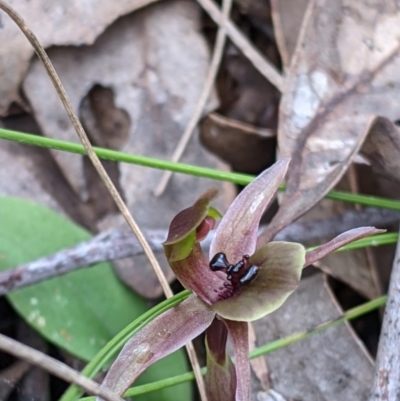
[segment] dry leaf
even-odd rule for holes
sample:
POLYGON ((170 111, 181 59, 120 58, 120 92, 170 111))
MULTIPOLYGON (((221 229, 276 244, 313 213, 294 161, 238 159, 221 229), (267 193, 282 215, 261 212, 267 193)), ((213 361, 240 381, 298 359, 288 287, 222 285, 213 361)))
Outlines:
POLYGON ((283 65, 286 70, 289 67, 291 59, 296 47, 304 16, 304 13, 310 0, 298 0, 294 1, 290 0, 271 0, 271 9, 275 36, 280 53, 283 65))
POLYGON ((400 129, 388 119, 383 117, 377 117, 372 122, 368 130, 367 136, 362 146, 360 153, 368 160, 372 167, 372 171, 381 176, 395 181, 400 182, 400 129))
POLYGON ((281 102, 278 138, 280 155, 293 157, 287 180, 287 189, 281 207, 264 239, 288 224, 306 211, 322 198, 342 176, 363 142, 367 125, 373 115, 382 114, 393 120, 400 119, 400 109, 398 105, 398 84, 400 77, 399 37, 400 33, 400 10, 391 1, 381 1, 378 7, 366 2, 347 2, 334 0, 320 0, 311 2, 305 16, 304 25, 287 77, 286 89, 281 102))
MULTIPOLYGON (((221 94, 226 96, 225 91, 231 91, 230 96, 235 100, 223 111, 227 117, 257 126, 275 129, 277 124, 277 116, 279 99, 280 95, 279 91, 258 72, 245 56, 240 53, 236 47, 231 45, 227 47, 224 64, 226 71, 234 82, 228 86, 225 82, 226 87, 220 88, 221 94)), ((269 42, 264 40, 260 42, 265 53, 272 53, 269 58, 278 58, 276 48, 269 42)))
MULTIPOLYGON (((384 178, 400 182, 400 129, 389 120, 383 117, 376 117, 371 123, 367 130, 365 140, 360 151, 361 155, 365 157, 370 164, 373 172, 384 178)), ((349 285, 361 294, 370 299, 380 295, 379 283, 369 267, 368 259, 365 250, 359 250, 355 251, 331 254, 324 258, 322 263, 318 263, 322 270, 349 285)), ((317 212, 319 217, 340 213, 347 209, 351 206, 328 200, 325 199, 304 217, 309 219, 315 218, 317 212)), ((379 274, 383 268, 382 258, 379 258, 379 274)), ((345 190, 349 190, 349 187, 343 187, 343 180, 339 189, 345 190)))
MULTIPOLYGON (((270 388, 268 368, 264 357, 262 356, 250 360, 251 369, 253 373, 259 381, 260 384, 264 391, 268 391, 270 388)), ((250 322, 248 326, 249 328, 249 352, 252 352, 256 347, 256 335, 254 329, 253 323, 250 322)))
POLYGON ((274 146, 275 140, 270 138, 276 131, 263 128, 258 128, 248 124, 212 113, 202 120, 200 128, 200 135, 201 141, 208 150, 220 157, 230 165, 234 171, 238 171, 250 174, 256 174, 268 167, 274 157, 275 150, 274 146))
POLYGON ((45 189, 41 182, 36 175, 37 170, 34 162, 27 151, 25 146, 5 140, 0 140, 0 158, 2 165, 0 172, 0 196, 13 196, 31 200, 41 203, 61 213, 62 209, 54 198, 45 189))
MULTIPOLYGON (((69 95, 73 108, 78 111, 82 100, 95 85, 100 85, 113 91, 117 108, 125 110, 130 120, 129 141, 120 149, 129 152, 164 158, 172 152, 193 110, 205 79, 209 61, 209 52, 205 42, 199 31, 199 9, 195 4, 177 1, 154 5, 117 21, 98 38, 93 46, 75 48, 71 47, 50 49, 49 54, 69 95), (145 146, 145 141, 151 142, 151 147, 145 146)), ((24 90, 33 108, 37 121, 46 135, 67 140, 76 140, 76 135, 47 76, 39 62, 35 59, 24 82, 24 90)), ((84 193, 85 182, 82 176, 82 163, 77 162, 76 156, 64 153, 54 152, 56 159, 61 166, 70 184, 80 193, 84 193)), ((214 95, 208 108, 216 104, 214 95)), ((125 182, 124 172, 122 172, 123 187, 125 182)), ((129 198, 129 187, 124 187, 129 198)), ((133 185, 131 180, 129 186, 133 185)))
MULTIPOLYGON (((371 381, 373 376, 373 365, 371 359, 359 340, 357 340, 349 325, 343 324, 271 353, 266 356, 269 368, 272 388, 288 400, 327 401, 348 400, 360 401, 367 398, 371 381)), ((322 274, 317 274, 302 281, 299 288, 279 310, 254 323, 258 345, 265 344, 274 340, 299 331, 309 330, 328 320, 339 317, 341 312, 333 301, 329 293, 322 274)), ((252 399, 256 400, 257 393, 263 390, 253 381, 252 399)))
MULTIPOLYGON (((71 0, 67 2, 60 0, 39 0, 23 2, 16 0, 8 0, 7 3, 18 11, 44 47, 56 45, 77 45, 92 44, 100 33, 111 23, 119 17, 151 3, 156 0, 121 0, 117 2, 111 2, 107 0, 71 0)), ((0 11, 1 24, 0 29, 0 75, 2 79, 2 84, 0 90, 0 115, 6 115, 9 105, 14 101, 21 101, 18 93, 20 84, 29 66, 30 60, 34 52, 32 47, 13 21, 0 11)))

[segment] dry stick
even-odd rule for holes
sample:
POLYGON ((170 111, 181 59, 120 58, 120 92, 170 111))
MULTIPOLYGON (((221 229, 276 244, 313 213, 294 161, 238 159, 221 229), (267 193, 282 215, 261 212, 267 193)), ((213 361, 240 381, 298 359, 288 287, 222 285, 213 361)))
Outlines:
MULTIPOLYGON (((192 116, 172 156, 171 160, 174 162, 178 162, 187 146, 192 134, 200 119, 204 108, 209 97, 220 65, 226 40, 226 23, 229 18, 229 16, 232 4, 232 0, 223 0, 222 7, 222 17, 220 22, 213 53, 211 62, 203 89, 192 116)), ((164 172, 162 177, 154 192, 155 196, 160 196, 164 191, 173 173, 169 171, 164 172)))
POLYGON ((393 264, 388 295, 380 337, 376 362, 374 382, 372 388, 368 401, 398 401, 400 392, 400 353, 399 349, 400 337, 400 239, 399 239, 393 264))
MULTIPOLYGON (((240 49, 243 54, 263 76, 281 92, 283 92, 284 84, 284 78, 272 64, 261 55, 259 51, 255 49, 251 43, 229 19, 226 24, 227 34, 234 44, 240 49)), ((209 15, 213 19, 215 23, 219 24, 221 17, 221 12, 215 3, 211 0, 196 0, 209 15)))
MULTIPOLYGON (((48 279, 66 274, 81 267, 88 267, 94 264, 106 261, 129 257, 143 253, 143 249, 132 232, 126 229, 114 229, 97 235, 88 241, 82 242, 72 247, 41 258, 29 263, 7 270, 0 272, 0 296, 10 292, 48 279)), ((162 243, 165 239, 167 234, 166 230, 144 230, 147 239, 153 251, 158 252, 163 251, 162 243)))
POLYGON ((71 368, 65 364, 17 341, 0 334, 0 349, 5 352, 39 367, 60 378, 66 381, 74 384, 80 387, 89 393, 101 397, 107 401, 122 401, 124 400, 110 390, 101 386, 95 382, 83 376, 77 371, 71 368))
MULTIPOLYGON (((142 248, 131 231, 124 229, 114 229, 100 234, 87 241, 82 242, 70 248, 62 250, 52 255, 46 256, 29 263, 4 271, 0 273, 0 296, 29 285, 68 273, 82 267, 88 267, 97 263, 109 260, 119 259, 138 255, 143 253, 142 248)), ((305 242, 315 244, 322 238, 332 238, 343 232, 355 227, 371 225, 385 228, 400 221, 400 212, 375 208, 367 208, 360 211, 351 210, 342 214, 330 218, 300 223, 294 223, 283 230, 276 236, 275 240, 295 242, 305 242)), ((143 231, 153 251, 158 252, 164 251, 161 244, 167 236, 167 230, 147 230, 143 231)), ((202 243, 204 249, 208 248, 213 235, 209 235, 202 243)))
MULTIPOLYGON (((70 120, 84 147, 89 158, 116 204, 121 213, 136 236, 152 266, 167 298, 172 297, 173 294, 156 258, 150 247, 120 195, 101 163, 98 157, 93 150, 89 140, 82 126, 71 105, 66 92, 47 54, 36 37, 16 11, 1 0, 0 1, 0 8, 4 10, 13 20, 21 30, 30 42, 39 58, 44 65, 47 72, 61 100, 70 120)), ((190 361, 191 362, 198 386, 202 401, 207 401, 203 379, 195 351, 192 343, 188 343, 186 347, 190 361)))
POLYGON ((263 128, 251 125, 235 119, 226 117, 214 112, 210 112, 206 117, 218 126, 227 129, 240 130, 242 134, 247 135, 257 135, 266 138, 276 137, 276 131, 273 129, 263 128))

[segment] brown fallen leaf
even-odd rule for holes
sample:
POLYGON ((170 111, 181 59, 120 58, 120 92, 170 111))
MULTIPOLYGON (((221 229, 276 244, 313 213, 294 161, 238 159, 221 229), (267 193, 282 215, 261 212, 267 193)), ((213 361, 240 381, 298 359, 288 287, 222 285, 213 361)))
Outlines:
POLYGON ((304 16, 305 11, 310 0, 297 0, 294 2, 291 0, 271 0, 271 12, 274 28, 275 37, 285 71, 289 67, 291 59, 296 47, 304 16))
MULTIPOLYGON (((370 163, 372 171, 380 176, 393 181, 400 182, 400 131, 398 127, 389 120, 383 117, 376 117, 371 123, 366 131, 365 139, 359 153, 370 163)), ((328 255, 319 265, 325 272, 346 283, 363 295, 370 299, 379 295, 380 286, 373 274, 368 267, 368 262, 364 250, 359 250, 351 252, 339 253, 328 255)), ((344 207, 339 204, 328 200, 323 200, 325 215, 327 211, 327 203, 333 210, 337 210, 344 207)), ((383 260, 379 256, 379 274, 382 274, 383 267, 383 260)))
POLYGON ((35 174, 37 170, 33 161, 29 156, 29 152, 25 152, 24 146, 19 144, 10 142, 5 140, 0 140, 0 158, 2 166, 0 170, 0 196, 13 196, 36 201, 45 205, 61 213, 62 209, 56 200, 46 191, 41 182, 35 174))
MULTIPOLYGON (((231 97, 229 107, 224 106, 224 115, 230 118, 238 120, 245 123, 261 127, 276 129, 277 123, 277 116, 280 94, 278 90, 259 73, 245 56, 239 52, 237 48, 232 45, 228 45, 225 56, 224 65, 226 72, 234 82, 219 88, 223 96, 227 96, 226 91, 231 91, 227 93, 231 97)), ((264 52, 268 54, 272 59, 278 59, 278 53, 274 44, 264 39, 261 43, 264 52)))
MULTIPOLYGON (((113 90, 115 107, 125 110, 130 120, 129 139, 120 150, 157 157, 164 157, 172 152, 178 138, 191 114, 196 103, 206 76, 209 60, 209 50, 199 31, 200 10, 196 4, 179 1, 172 1, 153 5, 119 20, 105 31, 92 46, 54 48, 49 50, 49 54, 70 98, 75 111, 79 110, 82 100, 96 84, 113 90), (151 143, 150 147, 144 145, 145 141, 151 143)), ((38 61, 34 60, 24 82, 24 91, 33 109, 37 120, 45 135, 71 141, 76 141, 76 135, 46 74, 38 61)), ((72 160, 72 156, 64 152, 53 152, 71 186, 85 197, 86 186, 82 171, 82 164, 72 160)), ((121 184, 126 192, 128 203, 131 197, 129 188, 135 185, 130 177, 126 178, 125 170, 133 171, 134 167, 121 168, 121 184), (128 180, 128 188, 124 185, 128 180)), ((214 108, 217 103, 214 94, 206 109, 214 108)), ((135 172, 134 180, 138 178, 135 172)))
POLYGON ((200 126, 200 137, 201 141, 208 150, 220 157, 230 165, 234 171, 238 171, 251 174, 256 174, 268 167, 268 163, 274 156, 274 140, 270 138, 274 135, 275 131, 270 129, 260 128, 235 120, 220 115, 215 113, 211 113, 204 118, 200 126))
MULTIPOLYGON (((130 125, 130 121, 129 117, 125 111, 115 106, 114 101, 114 94, 109 88, 105 88, 97 85, 90 90, 88 94, 82 101, 80 109, 80 119, 91 141, 93 146, 117 149, 121 148, 126 141, 129 134, 130 125)), ((117 208, 115 203, 89 159, 85 157, 83 167, 88 199, 87 202, 98 220, 111 212, 117 212, 117 208)), ((119 192, 123 194, 123 190, 119 184, 119 172, 117 163, 109 160, 103 160, 102 163, 107 172, 117 188, 119 192)))
POLYGON ((282 98, 280 109, 280 121, 278 135, 279 149, 282 156, 292 156, 292 161, 287 179, 287 189, 280 209, 262 240, 269 238, 275 233, 305 212, 323 197, 340 179, 363 143, 368 123, 375 114, 382 114, 393 120, 400 119, 400 110, 398 106, 398 83, 400 76, 400 45, 398 39, 400 32, 400 11, 392 2, 385 0, 377 7, 365 2, 356 2, 349 4, 335 0, 311 1, 306 14, 298 44, 287 75, 286 90, 282 98))
POLYGON ((368 130, 367 136, 361 148, 360 152, 369 162, 372 168, 372 171, 381 176, 391 179, 400 183, 400 129, 388 119, 384 117, 376 117, 371 123, 368 130))
MULTIPOLYGON (((288 400, 311 400, 326 401, 349 400, 366 400, 373 375, 373 365, 370 357, 360 341, 356 337, 348 324, 342 324, 271 353, 266 356, 268 363, 272 388, 288 400)), ((288 300, 280 309, 255 323, 258 345, 265 344, 274 340, 299 331, 309 330, 328 320, 337 318, 341 315, 341 311, 332 299, 322 274, 317 274, 302 281, 298 290, 290 296, 288 300)), ((254 380, 252 389, 253 399, 257 399, 258 392, 261 396, 265 393, 254 380)))
MULTIPOLYGON (((73 220, 88 228, 94 229, 93 213, 90 208, 80 202, 76 195, 67 184, 62 174, 47 149, 32 147, 17 143, 4 140, 0 140, 0 158, 2 166, 0 173, 0 195, 19 197, 40 203, 62 214, 66 215, 73 220)), ((29 116, 23 115, 0 120, 0 127, 20 131, 37 132, 38 128, 29 116)))
MULTIPOLYGON (((263 390, 268 391, 270 387, 268 368, 264 357, 262 356, 250 360, 250 363, 253 374, 255 375, 263 389, 263 390)), ((256 336, 253 324, 249 322, 249 352, 252 352, 256 347, 256 336)))
MULTIPOLYGON (((115 3, 105 0, 72 0, 67 3, 62 0, 37 0, 30 2, 23 2, 16 0, 8 0, 8 4, 16 9, 22 16, 30 28, 37 36, 44 47, 59 45, 85 45, 92 44, 108 25, 121 16, 145 6, 156 0, 122 0, 115 3)), ((0 90, 0 115, 6 115, 9 105, 14 101, 21 101, 19 94, 19 86, 28 69, 30 60, 35 51, 14 23, 1 12, 0 42, 0 75, 2 79, 2 84, 0 90)))

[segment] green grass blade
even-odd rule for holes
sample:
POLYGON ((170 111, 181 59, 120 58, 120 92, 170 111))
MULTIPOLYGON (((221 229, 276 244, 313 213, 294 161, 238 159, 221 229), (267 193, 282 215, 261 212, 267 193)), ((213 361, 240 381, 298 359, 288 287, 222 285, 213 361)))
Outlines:
POLYGON ((361 239, 349 244, 344 246, 338 250, 339 252, 343 251, 347 251, 357 249, 373 246, 373 247, 378 246, 392 244, 396 244, 398 240, 398 233, 384 233, 361 239))
MULTIPOLYGON (((336 252, 348 251, 368 247, 374 247, 383 245, 396 244, 398 240, 398 233, 385 233, 383 234, 379 234, 358 240, 344 246, 336 250, 336 252)), ((315 246, 309 247, 305 250, 308 252, 317 248, 321 245, 315 246)))
MULTIPOLYGON (((100 158, 104 159, 133 164, 180 173, 223 181, 231 182, 242 185, 246 185, 254 179, 254 176, 245 174, 226 172, 208 168, 158 159, 144 156, 134 155, 126 153, 102 148, 94 147, 94 151, 100 158)), ((29 134, 4 129, 0 129, 0 138, 20 142, 25 144, 60 150, 83 155, 86 153, 82 145, 75 143, 29 134)), ((396 210, 400 210, 400 201, 365 195, 355 194, 339 191, 331 191, 325 196, 331 199, 368 206, 372 206, 396 210)))
MULTIPOLYGON (((150 157, 135 155, 113 150, 96 147, 92 147, 99 158, 131 164, 140 165, 148 167, 180 173, 223 181, 228 181, 243 185, 248 185, 255 177, 248 175, 221 171, 209 168, 180 163, 172 162, 150 157)), ((36 146, 64 151, 77 154, 85 155, 86 153, 82 145, 78 143, 69 142, 50 138, 3 129, 0 128, 0 138, 36 146)))

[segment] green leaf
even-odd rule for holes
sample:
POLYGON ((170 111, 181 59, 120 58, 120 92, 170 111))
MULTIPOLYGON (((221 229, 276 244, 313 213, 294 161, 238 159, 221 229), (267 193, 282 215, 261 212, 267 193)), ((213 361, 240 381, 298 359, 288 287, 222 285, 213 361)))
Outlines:
MULTIPOLYGON (((101 263, 91 268, 78 270, 67 275, 42 282, 9 294, 7 298, 18 313, 45 338, 59 347, 84 360, 89 361, 110 340, 122 329, 147 309, 146 301, 131 291, 119 281, 108 263, 101 263)), ((65 218, 42 206, 29 201, 14 198, 0 197, 0 222, 2 229, 0 233, 0 270, 4 270, 20 264, 26 263, 73 245, 91 237, 88 232, 65 218)), ((187 368, 183 352, 172 354, 168 362, 168 375, 173 372, 177 374, 185 372, 187 368)), ((147 371, 147 376, 154 380, 167 376, 164 366, 155 364, 147 371)), ((172 392, 163 392, 156 395, 158 400, 173 400, 172 392)), ((186 385, 179 390, 190 400, 190 386, 186 385)), ((145 376, 140 381, 146 380, 145 376)))

